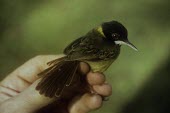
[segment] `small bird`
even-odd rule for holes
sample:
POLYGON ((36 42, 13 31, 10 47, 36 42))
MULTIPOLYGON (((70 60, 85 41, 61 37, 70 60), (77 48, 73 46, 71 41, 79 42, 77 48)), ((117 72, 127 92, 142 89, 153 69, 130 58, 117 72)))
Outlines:
MULTIPOLYGON (((69 87, 73 86, 77 83, 81 83, 87 80, 79 73, 79 66, 80 62, 84 62, 88 64, 93 72, 104 72, 117 58, 119 56, 121 45, 126 45, 137 51, 137 49, 133 44, 129 42, 127 37, 128 33, 126 28, 120 23, 116 21, 112 21, 108 22, 104 22, 99 26, 91 30, 85 35, 77 39, 67 46, 64 50, 64 52, 65 56, 61 58, 57 59, 54 60, 47 63, 50 67, 45 70, 38 75, 43 78, 41 80, 35 89, 39 91, 39 93, 44 95, 48 97, 55 97, 59 98, 63 96, 63 94, 69 87)), ((81 90, 81 88, 79 89, 77 88, 76 90, 81 90)))

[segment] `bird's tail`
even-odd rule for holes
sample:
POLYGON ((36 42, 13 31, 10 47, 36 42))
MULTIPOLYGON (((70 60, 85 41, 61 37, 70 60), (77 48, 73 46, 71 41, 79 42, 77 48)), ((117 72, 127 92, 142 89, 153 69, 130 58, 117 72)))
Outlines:
POLYGON ((69 87, 74 83, 78 81, 75 80, 78 80, 80 76, 77 72, 79 69, 79 61, 68 61, 67 62, 66 57, 63 57, 52 61, 47 64, 51 66, 42 72, 38 75, 42 77, 42 78, 38 85, 37 84, 36 90, 39 90, 39 93, 44 95, 48 97, 60 97, 65 89, 69 87))

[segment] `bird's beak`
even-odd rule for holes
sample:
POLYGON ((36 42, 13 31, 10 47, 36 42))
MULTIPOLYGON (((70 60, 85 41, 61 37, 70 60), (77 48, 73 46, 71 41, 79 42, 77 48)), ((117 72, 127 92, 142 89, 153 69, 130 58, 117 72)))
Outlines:
POLYGON ((114 42, 117 44, 122 45, 126 45, 135 50, 135 51, 139 51, 138 50, 132 43, 127 40, 128 41, 121 41, 119 40, 114 42))

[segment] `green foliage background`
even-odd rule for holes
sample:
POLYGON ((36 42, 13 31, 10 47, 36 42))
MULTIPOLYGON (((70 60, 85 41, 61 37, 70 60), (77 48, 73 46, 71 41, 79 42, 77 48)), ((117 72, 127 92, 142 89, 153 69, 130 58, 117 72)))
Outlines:
POLYGON ((113 94, 108 101, 104 102, 103 108, 96 111, 93 113, 117 113, 121 112, 126 103, 130 102, 137 96, 139 92, 152 77, 154 77, 152 73, 159 68, 165 65, 170 53, 170 15, 169 13, 170 9, 168 0, 121 0, 53 0, 49 1, 43 0, 1 0, 0 3, 0 79, 4 78, 7 74, 29 59, 37 55, 50 54, 61 54, 63 50, 70 42, 84 34, 94 27, 106 21, 115 20, 119 21, 125 25, 129 33, 128 37, 140 51, 136 52, 125 46, 123 46, 120 56, 116 62, 108 69, 106 73, 108 81, 112 84, 113 90, 113 94))

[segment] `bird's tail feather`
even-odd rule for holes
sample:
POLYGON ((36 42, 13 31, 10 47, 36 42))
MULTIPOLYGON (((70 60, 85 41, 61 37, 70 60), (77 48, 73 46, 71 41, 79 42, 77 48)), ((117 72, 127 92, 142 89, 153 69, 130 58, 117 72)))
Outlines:
POLYGON ((72 83, 73 79, 74 79, 79 76, 77 76, 76 72, 78 69, 79 65, 79 61, 66 61, 66 57, 63 57, 52 61, 47 64, 51 66, 42 72, 38 75, 42 77, 42 78, 38 85, 37 84, 36 90, 39 90, 40 94, 42 94, 48 97, 60 97, 62 93, 65 88, 65 87, 69 87, 72 83))

